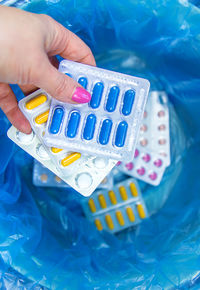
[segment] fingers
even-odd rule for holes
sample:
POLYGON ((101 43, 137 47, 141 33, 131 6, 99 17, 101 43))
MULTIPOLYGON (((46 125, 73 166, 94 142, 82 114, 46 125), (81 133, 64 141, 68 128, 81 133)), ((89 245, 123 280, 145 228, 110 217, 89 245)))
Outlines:
POLYGON ((38 89, 37 87, 31 84, 26 84, 28 85, 20 85, 21 90, 23 91, 24 95, 28 95, 32 93, 33 92, 38 89))
POLYGON ((35 79, 35 85, 43 89, 52 96, 63 102, 76 103, 87 103, 91 100, 91 95, 76 82, 76 81, 62 73, 59 72, 50 62, 47 56, 44 54, 42 58, 43 60, 40 67, 40 70, 35 70, 36 74, 33 78, 35 79))
MULTIPOLYGON (((24 95, 28 95, 39 89, 39 88, 32 84, 27 84, 25 85, 20 85, 21 90, 23 91, 24 95)), ((53 57, 49 57, 49 60, 54 67, 58 68, 59 64, 59 63, 55 56, 51 56, 53 57)))
POLYGON ((28 121, 22 113, 18 107, 18 104, 15 96, 10 87, 6 84, 0 83, 0 106, 3 111, 6 115, 9 120, 16 128, 24 133, 28 134, 32 132, 31 127, 28 121))
POLYGON ((50 55, 54 55, 58 54, 62 56, 64 58, 79 62, 90 65, 96 66, 96 63, 93 55, 90 49, 80 38, 60 24, 51 18, 47 16, 46 20, 48 19, 49 23, 49 27, 50 31, 49 30, 47 31, 48 35, 46 45, 46 50, 50 55))

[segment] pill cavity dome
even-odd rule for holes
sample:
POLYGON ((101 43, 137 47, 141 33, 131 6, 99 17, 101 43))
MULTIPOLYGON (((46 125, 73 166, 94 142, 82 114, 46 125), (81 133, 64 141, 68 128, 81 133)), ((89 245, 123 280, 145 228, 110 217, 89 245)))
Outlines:
POLYGON ((77 81, 86 89, 91 93, 91 101, 87 104, 78 105, 63 103, 53 99, 51 105, 47 127, 45 133, 44 139, 47 145, 52 146, 58 146, 62 148, 77 150, 79 152, 84 152, 88 154, 106 156, 118 160, 129 160, 134 156, 134 152, 143 113, 146 102, 149 89, 149 83, 147 80, 114 72, 69 61, 63 60, 60 65, 59 70, 63 73, 67 74, 77 81))

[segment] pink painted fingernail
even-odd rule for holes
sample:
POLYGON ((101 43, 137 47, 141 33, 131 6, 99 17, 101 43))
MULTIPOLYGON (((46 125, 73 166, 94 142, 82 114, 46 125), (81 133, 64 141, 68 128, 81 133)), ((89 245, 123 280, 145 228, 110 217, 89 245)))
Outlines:
POLYGON ((118 166, 123 162, 119 161, 118 161, 116 165, 117 166, 118 166))
POLYGON ((80 87, 77 87, 73 95, 72 94, 72 99, 73 101, 81 104, 86 103, 87 103, 91 100, 91 96, 89 92, 84 89, 80 87))

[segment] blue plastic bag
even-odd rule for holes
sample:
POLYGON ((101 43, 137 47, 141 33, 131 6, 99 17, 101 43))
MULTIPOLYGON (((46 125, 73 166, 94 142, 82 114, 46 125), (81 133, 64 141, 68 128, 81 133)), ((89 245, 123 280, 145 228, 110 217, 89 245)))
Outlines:
POLYGON ((198 1, 192 2, 172 0, 148 1, 116 1, 112 0, 86 1, 43 1, 3 1, 32 12, 49 14, 68 28, 79 35, 93 50, 98 66, 126 73, 150 78, 153 88, 164 89, 170 96, 172 163, 159 187, 154 187, 141 183, 145 200, 151 216, 136 228, 129 229, 114 236, 105 232, 99 233, 94 226, 85 219, 79 202, 81 197, 73 191, 37 188, 32 185, 32 159, 8 140, 6 136, 7 122, 2 113, 0 120, 1 135, 0 176, 1 187, 0 192, 0 263, 2 288, 15 289, 21 284, 15 281, 23 281, 22 286, 28 288, 47 287, 51 289, 129 289, 137 288, 141 289, 199 288, 200 214, 200 200, 199 195, 200 181, 199 177, 200 167, 200 120, 199 116, 200 104, 199 94, 200 90, 200 11, 198 7, 198 1))

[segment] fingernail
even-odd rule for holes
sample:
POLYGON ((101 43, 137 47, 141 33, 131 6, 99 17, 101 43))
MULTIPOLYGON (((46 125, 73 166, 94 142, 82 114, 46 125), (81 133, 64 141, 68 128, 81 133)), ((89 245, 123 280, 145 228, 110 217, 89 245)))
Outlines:
POLYGON ((75 102, 83 104, 83 103, 87 103, 91 100, 91 96, 89 92, 84 89, 80 87, 77 87, 72 97, 72 100, 75 102))

